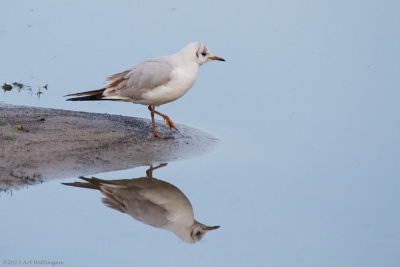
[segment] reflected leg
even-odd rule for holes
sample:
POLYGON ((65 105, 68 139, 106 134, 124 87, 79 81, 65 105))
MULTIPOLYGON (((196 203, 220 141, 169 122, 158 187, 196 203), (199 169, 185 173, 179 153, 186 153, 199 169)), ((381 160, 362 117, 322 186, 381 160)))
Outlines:
POLYGON ((146 169, 146 174, 148 178, 153 178, 152 174, 153 170, 166 166, 169 163, 162 163, 155 167, 152 166, 154 165, 150 165, 150 167, 147 171, 146 169))

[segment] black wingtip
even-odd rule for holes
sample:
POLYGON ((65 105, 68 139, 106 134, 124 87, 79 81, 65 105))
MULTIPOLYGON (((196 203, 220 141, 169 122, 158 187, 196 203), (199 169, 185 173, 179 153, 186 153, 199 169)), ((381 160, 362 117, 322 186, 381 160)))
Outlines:
POLYGON ((71 98, 65 100, 67 101, 83 101, 100 100, 105 100, 107 99, 102 99, 102 94, 99 94, 95 95, 91 95, 79 97, 71 98))
POLYGON ((104 92, 106 88, 102 88, 102 89, 95 90, 77 93, 65 95, 64 97, 65 97, 76 96, 65 100, 68 101, 76 101, 95 100, 103 100, 101 99, 103 96, 103 92, 104 92))

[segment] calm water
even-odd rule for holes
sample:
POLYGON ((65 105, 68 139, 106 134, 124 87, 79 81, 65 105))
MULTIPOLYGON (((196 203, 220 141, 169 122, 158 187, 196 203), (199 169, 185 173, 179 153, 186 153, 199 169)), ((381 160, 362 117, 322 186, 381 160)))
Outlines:
MULTIPOLYGON (((77 177, 55 181, 0 195, 0 260, 4 266, 11 260, 36 260, 59 261, 65 266, 390 266, 398 266, 400 259, 400 141, 400 49, 400 5, 398 1, 278 1, 256 2, 206 1, 189 3, 185 1, 38 1, 1 1, 0 6, 0 82, 22 82, 32 86, 33 92, 1 92, 0 101, 16 104, 108 113, 150 118, 146 107, 124 103, 73 103, 64 101, 63 94, 102 88, 106 76, 123 70, 147 58, 173 53, 192 41, 203 41, 214 54, 225 58, 227 62, 212 62, 201 67, 198 82, 184 98, 159 108, 175 121, 209 132, 221 140, 213 151, 195 158, 172 162, 154 172, 154 176, 179 188, 191 202, 197 220, 208 225, 221 225, 219 229, 209 232, 199 243, 187 244, 168 231, 151 227, 104 205, 99 191, 64 186, 60 183, 78 181, 77 177), (45 83, 49 86, 39 100, 34 92, 45 83)), ((129 179, 143 177, 148 166, 92 175, 104 179, 129 179)))

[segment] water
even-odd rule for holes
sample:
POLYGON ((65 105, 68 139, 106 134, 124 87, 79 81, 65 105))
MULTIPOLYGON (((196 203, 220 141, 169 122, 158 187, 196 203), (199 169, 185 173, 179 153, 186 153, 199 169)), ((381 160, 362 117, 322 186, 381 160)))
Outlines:
MULTIPOLYGON (((64 186, 60 183, 77 181, 77 177, 49 182, 0 196, 1 228, 0 260, 59 260, 66 266, 110 265, 175 266, 397 266, 399 261, 400 233, 399 135, 400 33, 399 4, 395 1, 327 1, 209 2, 147 2, 123 0, 108 2, 3 1, 0 5, 3 14, 0 18, 0 82, 21 82, 31 85, 34 90, 48 83, 48 90, 38 99, 35 94, 10 92, 0 94, 0 101, 17 104, 117 114, 150 118, 146 107, 124 103, 72 103, 64 101, 63 94, 102 88, 106 76, 123 70, 147 58, 173 53, 192 41, 202 40, 215 55, 225 58, 227 62, 214 62, 201 66, 198 82, 182 99, 161 107, 174 121, 207 131, 221 140, 213 151, 195 158, 170 163, 153 175, 178 187, 192 203, 196 220, 211 225, 221 225, 220 229, 210 232, 197 244, 186 244, 170 232, 149 226, 103 205, 100 192, 64 186)), ((130 179, 144 176, 148 165, 134 169, 92 175, 104 179, 130 179)))

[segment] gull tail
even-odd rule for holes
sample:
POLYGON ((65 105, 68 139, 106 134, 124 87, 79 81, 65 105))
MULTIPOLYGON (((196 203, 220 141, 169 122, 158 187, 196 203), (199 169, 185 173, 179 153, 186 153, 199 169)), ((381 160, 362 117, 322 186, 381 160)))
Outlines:
POLYGON ((79 97, 75 97, 67 99, 67 101, 78 101, 97 100, 104 100, 106 99, 102 99, 103 95, 103 93, 105 90, 105 88, 104 88, 96 90, 83 92, 73 94, 65 95, 68 96, 81 96, 79 97))
POLYGON ((88 183, 82 182, 66 183, 62 183, 62 184, 70 186, 80 187, 84 188, 95 189, 100 190, 101 182, 102 184, 103 180, 93 177, 91 178, 87 178, 82 176, 78 178, 80 178, 88 183))
POLYGON ((122 184, 117 184, 125 181, 127 180, 104 180, 94 177, 89 178, 82 176, 78 177, 82 180, 87 181, 85 182, 61 183, 70 186, 80 187, 84 188, 95 189, 103 191, 103 187, 104 189, 106 187, 111 189, 120 188, 127 188, 126 185, 122 184))

